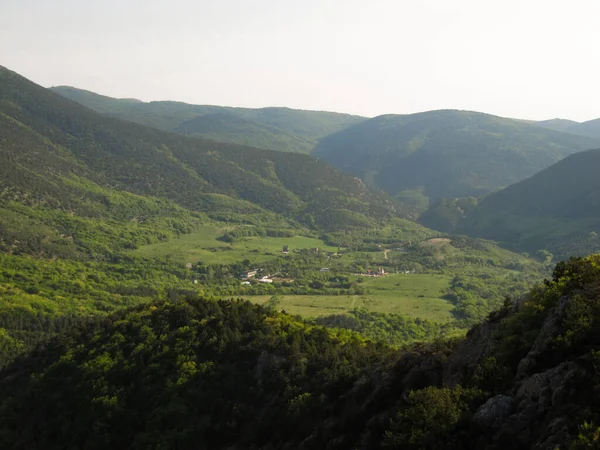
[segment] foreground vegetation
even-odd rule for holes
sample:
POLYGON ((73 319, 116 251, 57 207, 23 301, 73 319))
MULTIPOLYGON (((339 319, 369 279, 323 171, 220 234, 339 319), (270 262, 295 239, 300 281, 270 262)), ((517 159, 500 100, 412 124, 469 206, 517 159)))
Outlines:
POLYGON ((532 291, 525 299, 507 305, 468 333, 468 338, 412 347, 398 351, 346 331, 333 331, 242 301, 212 301, 193 297, 173 302, 158 302, 87 321, 13 363, 0 374, 0 445, 5 448, 26 449, 81 448, 221 448, 385 448, 466 449, 595 448, 599 431, 597 356, 600 339, 600 308, 596 289, 600 283, 600 256, 558 264, 551 279, 532 291))

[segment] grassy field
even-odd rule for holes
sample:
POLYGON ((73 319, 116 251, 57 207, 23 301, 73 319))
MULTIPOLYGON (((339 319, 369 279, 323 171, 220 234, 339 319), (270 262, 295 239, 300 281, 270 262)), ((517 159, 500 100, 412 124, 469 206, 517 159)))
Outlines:
POLYGON ((205 264, 221 263, 228 264, 248 259, 254 262, 259 263, 281 255, 281 250, 284 245, 288 245, 290 249, 302 249, 319 248, 326 251, 335 252, 337 248, 325 245, 321 240, 300 236, 290 238, 258 237, 245 238, 233 243, 220 242, 216 239, 223 235, 226 229, 212 226, 204 226, 197 231, 163 243, 144 246, 133 252, 139 256, 161 258, 167 257, 183 263, 192 262, 192 263, 201 262, 205 264))
MULTIPOLYGON (((449 278, 439 275, 415 274, 396 274, 381 278, 365 278, 364 284, 369 288, 369 294, 361 296, 306 296, 296 295, 282 296, 279 308, 291 314, 296 314, 306 317, 314 317, 333 314, 342 314, 359 307, 372 311, 401 314, 442 322, 446 322, 452 319, 451 311, 454 305, 441 298, 449 284, 449 278)), ((245 296, 248 300, 261 304, 266 302, 271 296, 245 296)))
MULTIPOLYGON (((445 322, 452 319, 451 311, 454 305, 440 297, 447 291, 450 279, 446 276, 426 274, 395 274, 380 278, 362 277, 363 285, 369 290, 367 295, 334 296, 294 295, 282 296, 280 308, 290 313, 308 317, 346 313, 355 308, 364 308, 371 311, 402 314, 441 322, 445 322)), ((336 252, 337 248, 325 245, 321 240, 299 236, 288 238, 256 237, 247 238, 231 243, 222 242, 217 240, 227 229, 213 226, 204 226, 195 232, 167 242, 142 247, 134 251, 138 256, 161 258, 167 257, 183 263, 193 262, 229 264, 247 259, 258 263, 281 256, 281 250, 284 245, 288 245, 290 249, 307 249, 317 247, 325 251, 336 252)), ((267 301, 271 296, 246 296, 247 299, 259 304, 267 301)), ((371 253, 374 264, 385 259, 384 251, 371 253)), ((437 246, 447 246, 447 242, 431 242, 437 246)), ((354 258, 352 254, 345 254, 344 258, 354 258)))

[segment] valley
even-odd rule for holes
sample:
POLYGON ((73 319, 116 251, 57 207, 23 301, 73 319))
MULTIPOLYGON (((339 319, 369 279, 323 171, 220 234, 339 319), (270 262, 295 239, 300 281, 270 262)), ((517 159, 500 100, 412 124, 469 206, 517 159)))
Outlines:
MULTIPOLYGON (((392 274, 384 278, 369 279, 363 283, 367 293, 363 295, 277 295, 277 309, 284 310, 288 313, 308 318, 340 314, 348 314, 357 309, 363 309, 371 312, 397 314, 442 323, 451 322, 454 318, 452 314, 453 304, 442 297, 449 291, 450 279, 444 275, 426 274, 392 274)), ((261 305, 266 305, 273 296, 261 296, 255 295, 245 296, 241 293, 240 297, 261 305)))
POLYGON ((600 250, 597 205, 600 194, 597 174, 599 141, 592 122, 525 121, 466 111, 448 110, 370 118, 338 113, 280 108, 237 108, 111 98, 70 87, 44 88, 0 66, 0 448, 199 448, 303 449, 456 448, 532 448, 533 442, 577 442, 586 425, 595 435, 597 384, 600 262, 594 252, 600 250))

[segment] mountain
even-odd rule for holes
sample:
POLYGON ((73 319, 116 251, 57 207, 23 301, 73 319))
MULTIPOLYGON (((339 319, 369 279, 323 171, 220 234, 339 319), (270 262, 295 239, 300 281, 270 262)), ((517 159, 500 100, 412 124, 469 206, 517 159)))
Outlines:
POLYGON ((384 115, 358 124, 322 139, 312 154, 343 170, 361 177, 369 184, 377 186, 392 195, 408 190, 422 189, 425 196, 432 198, 481 196, 521 180, 572 153, 600 146, 600 141, 587 137, 549 130, 519 121, 473 112, 444 110, 407 115, 384 115))
POLYGON ((521 299, 510 303, 469 332, 467 338, 394 350, 381 343, 373 343, 347 331, 330 330, 241 301, 214 301, 195 297, 143 305, 105 317, 85 321, 20 358, 0 373, 0 446, 13 449, 105 448, 126 449, 224 449, 228 448, 363 449, 403 448, 410 449, 597 449, 600 430, 598 351, 600 344, 600 255, 558 264, 551 278, 521 299))
POLYGON ((557 118, 549 120, 537 122, 536 125, 546 128, 561 131, 577 134, 594 138, 600 138, 600 119, 595 119, 584 122, 579 122, 557 118))
POLYGON ((130 99, 116 99, 91 92, 66 86, 58 86, 50 88, 55 92, 103 114, 164 130, 245 145, 251 145, 273 150, 306 153, 310 153, 320 138, 348 127, 366 119, 346 114, 316 111, 308 111, 274 107, 258 109, 197 105, 168 101, 146 103, 130 99))
POLYGON ((575 129, 570 130, 571 132, 575 132, 582 135, 591 136, 595 138, 600 138, 600 119, 596 119, 580 123, 575 129))
POLYGON ((597 173, 600 166, 600 150, 592 150, 572 155, 531 177, 521 182, 488 196, 469 212, 460 228, 464 232, 484 236, 501 242, 515 249, 531 251, 546 249, 561 257, 573 254, 589 254, 600 248, 596 233, 600 232, 600 178, 597 173))
MULTIPOLYGON (((5 248, 23 248, 28 242, 36 248, 53 246, 53 252, 73 244, 66 238, 84 226, 100 227, 99 220, 117 220, 132 233, 139 228, 156 236, 179 220, 181 229, 189 228, 191 221, 209 217, 234 223, 263 223, 272 226, 299 226, 298 222, 319 229, 373 225, 396 216, 395 204, 384 194, 366 187, 362 182, 306 155, 272 151, 185 137, 101 115, 45 89, 6 69, 0 68, 0 214, 3 218, 0 228, 0 243, 5 248), (151 221, 163 223, 153 227, 151 221)), ((102 241, 113 244, 123 232, 102 241)), ((113 230, 114 226, 103 226, 101 230, 113 230)))
POLYGON ((195 117, 178 125, 174 131, 181 134, 197 137, 201 137, 223 142, 238 143, 259 148, 278 149, 296 148, 301 153, 310 153, 315 145, 313 141, 301 138, 291 134, 283 133, 278 129, 253 122, 229 113, 214 113, 195 117))
POLYGON ((556 118, 542 121, 534 122, 537 125, 541 127, 551 129, 557 131, 567 132, 571 132, 570 130, 580 124, 575 121, 564 119, 556 118))

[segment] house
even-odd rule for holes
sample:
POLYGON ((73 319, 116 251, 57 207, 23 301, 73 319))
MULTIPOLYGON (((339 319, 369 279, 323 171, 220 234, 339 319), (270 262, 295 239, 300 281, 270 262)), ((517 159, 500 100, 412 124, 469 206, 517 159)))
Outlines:
POLYGON ((284 245, 282 249, 282 253, 284 254, 288 254, 289 252, 289 247, 288 245, 284 245))
POLYGON ((191 270, 193 268, 193 264, 191 262, 187 262, 189 263, 186 263, 185 267, 189 270, 191 270))
POLYGON ((241 282, 242 287, 243 286, 246 286, 252 284, 248 281, 245 281, 241 282))
POLYGON ((240 279, 245 279, 252 278, 256 276, 258 271, 257 269, 253 269, 248 271, 240 273, 240 279))
POLYGON ((319 248, 311 248, 310 251, 310 253, 314 254, 318 254, 319 252, 319 248))
POLYGON ((263 277, 258 280, 261 283, 273 283, 273 280, 267 277, 263 277))
POLYGON ((321 268, 320 271, 323 272, 329 272, 330 269, 328 268, 321 268))

